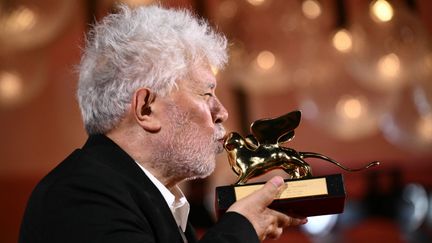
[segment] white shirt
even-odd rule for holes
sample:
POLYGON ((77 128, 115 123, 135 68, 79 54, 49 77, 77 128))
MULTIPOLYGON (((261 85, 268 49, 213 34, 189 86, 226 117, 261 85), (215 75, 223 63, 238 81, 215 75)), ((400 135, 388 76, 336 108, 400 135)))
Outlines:
POLYGON ((137 163, 147 176, 162 194, 174 217, 177 224, 181 229, 185 233, 190 206, 187 200, 181 190, 178 186, 173 187, 171 191, 167 188, 155 177, 151 173, 138 163, 137 163))

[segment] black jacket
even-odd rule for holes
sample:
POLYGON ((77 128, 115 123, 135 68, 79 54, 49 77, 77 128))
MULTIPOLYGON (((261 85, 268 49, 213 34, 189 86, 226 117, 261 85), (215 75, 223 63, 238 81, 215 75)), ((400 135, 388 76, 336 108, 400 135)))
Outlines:
MULTIPOLYGON (((181 234, 168 206, 159 191, 129 155, 107 137, 103 135, 90 136, 83 149, 77 149, 44 178, 35 188, 30 198, 24 215, 19 238, 19 243, 103 243, 125 242, 129 243, 160 242, 168 243, 175 242, 182 242, 181 234)), ((252 226, 248 220, 239 214, 235 213, 226 213, 215 226, 208 230, 199 242, 258 242, 257 236, 252 226)), ((186 233, 186 237, 190 243, 197 242, 192 228, 189 223, 186 233)))

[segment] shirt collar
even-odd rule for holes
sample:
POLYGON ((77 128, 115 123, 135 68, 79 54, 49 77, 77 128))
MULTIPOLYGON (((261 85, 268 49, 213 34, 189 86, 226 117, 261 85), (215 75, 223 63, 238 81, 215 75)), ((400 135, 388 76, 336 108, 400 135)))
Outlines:
POLYGON ((164 198, 172 213, 179 227, 185 232, 187 223, 188 215, 190 210, 190 206, 186 198, 181 190, 177 185, 173 187, 171 191, 167 188, 153 175, 146 169, 141 165, 137 163, 139 166, 150 180, 157 188, 160 192, 164 198))

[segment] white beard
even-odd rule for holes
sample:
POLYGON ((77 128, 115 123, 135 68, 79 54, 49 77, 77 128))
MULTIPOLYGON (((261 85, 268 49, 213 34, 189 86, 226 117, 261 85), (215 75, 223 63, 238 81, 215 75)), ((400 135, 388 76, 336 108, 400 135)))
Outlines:
POLYGON ((218 125, 214 135, 210 136, 203 133, 203 129, 197 124, 190 121, 190 114, 179 110, 173 103, 168 111, 171 127, 166 128, 162 128, 158 137, 153 142, 153 152, 151 161, 153 161, 153 167, 162 173, 162 176, 179 180, 200 178, 204 178, 208 176, 214 171, 216 160, 216 154, 222 152, 223 146, 216 140, 221 137, 226 133, 222 125, 218 125))

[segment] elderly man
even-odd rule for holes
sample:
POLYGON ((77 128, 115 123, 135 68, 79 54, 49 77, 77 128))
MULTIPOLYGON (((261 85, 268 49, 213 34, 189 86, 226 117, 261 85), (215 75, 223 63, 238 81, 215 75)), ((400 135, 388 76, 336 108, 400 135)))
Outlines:
MULTIPOLYGON (((187 221, 189 205, 177 185, 184 180, 203 178, 211 174, 215 166, 215 156, 222 151, 222 143, 225 132, 222 123, 229 117, 226 110, 215 95, 216 80, 211 70, 212 66, 221 68, 226 62, 226 39, 212 30, 206 22, 197 20, 189 12, 182 10, 169 10, 156 6, 143 7, 133 10, 121 5, 119 13, 109 15, 90 32, 79 70, 78 98, 86 130, 89 135, 88 140, 82 148, 76 150, 43 179, 34 190, 25 213, 20 234, 20 242, 30 243, 71 242, 75 243, 118 242, 196 242, 194 233, 187 221)), ((226 214, 201 238, 199 242, 257 242, 266 238, 277 238, 284 228, 305 223, 307 219, 296 219, 267 208, 283 183, 282 178, 274 177, 260 190, 232 205, 226 214)))

